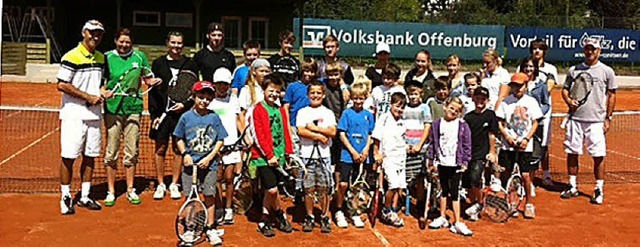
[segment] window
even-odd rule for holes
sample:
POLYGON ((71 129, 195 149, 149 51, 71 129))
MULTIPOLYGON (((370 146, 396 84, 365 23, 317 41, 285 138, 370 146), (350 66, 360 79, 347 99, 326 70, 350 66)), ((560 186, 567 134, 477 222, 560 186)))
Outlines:
POLYGON ((133 14, 133 25, 136 26, 160 26, 160 12, 152 11, 134 11, 133 14))
POLYGON ((249 17, 249 38, 256 41, 260 43, 263 49, 269 48, 268 43, 268 33, 269 35, 268 25, 269 19, 262 17, 249 17))
POLYGON ((165 15, 165 26, 168 27, 177 27, 188 28, 192 28, 193 24, 193 15, 190 13, 179 13, 167 12, 165 15))
POLYGON ((242 35, 241 17, 235 16, 224 16, 220 19, 222 19, 222 23, 224 27, 225 41, 225 47, 234 48, 241 48, 242 44, 242 38, 241 33, 242 35))

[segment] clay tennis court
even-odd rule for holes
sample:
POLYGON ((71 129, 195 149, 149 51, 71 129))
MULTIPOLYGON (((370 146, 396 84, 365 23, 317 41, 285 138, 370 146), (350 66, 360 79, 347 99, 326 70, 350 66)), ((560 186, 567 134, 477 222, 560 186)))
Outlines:
MULTIPOLYGON (((640 226, 636 220, 640 215, 635 198, 640 197, 640 186, 638 176, 640 172, 640 147, 635 140, 639 137, 636 117, 619 116, 614 121, 612 130, 607 136, 609 152, 606 161, 608 173, 605 189, 605 204, 600 206, 590 205, 589 198, 593 185, 588 183, 592 181, 591 160, 581 159, 580 189, 588 194, 568 201, 560 199, 558 192, 538 188, 535 200, 537 212, 536 220, 512 219, 507 224, 498 224, 483 220, 467 224, 475 232, 472 238, 452 234, 445 230, 419 230, 415 218, 405 217, 406 227, 399 229, 378 223, 374 231, 368 225, 363 229, 338 229, 334 226, 331 235, 321 234, 317 228, 312 234, 300 233, 302 212, 293 210, 291 203, 287 203, 289 215, 293 215, 295 232, 290 234, 277 233, 276 237, 267 240, 255 231, 256 225, 238 214, 235 225, 225 227, 224 245, 231 246, 287 246, 291 244, 309 246, 345 246, 368 245, 372 246, 463 245, 638 245, 637 230, 640 226)), ((142 193, 143 204, 136 206, 130 205, 124 197, 119 197, 115 207, 96 211, 88 211, 78 207, 74 216, 61 216, 59 210, 58 178, 59 161, 59 124, 56 113, 13 111, 3 111, 0 115, 0 192, 0 242, 5 246, 175 246, 177 242, 174 231, 174 219, 182 201, 153 201, 149 192, 142 193), (5 193, 9 191, 22 193, 5 193)), ((0 106, 22 106, 59 107, 61 95, 54 84, 31 84, 2 82, 0 86, 0 106)), ((551 149, 551 161, 556 181, 566 181, 566 176, 561 175, 565 170, 565 156, 561 151, 562 132, 557 128, 551 149)), ((617 111, 640 110, 639 101, 640 91, 622 90, 617 93, 617 111)), ((142 143, 140 173, 149 173, 151 147, 143 142, 146 136, 141 136, 142 143)), ((104 184, 98 179, 94 183, 93 196, 101 200, 104 196, 104 184)), ((558 91, 554 91, 554 112, 565 112, 566 108, 561 102, 558 91)), ((78 166, 75 166, 74 188, 78 188, 78 166)), ((102 168, 98 160, 96 166, 99 174, 102 168)), ((142 174, 141 180, 155 174, 142 174)))

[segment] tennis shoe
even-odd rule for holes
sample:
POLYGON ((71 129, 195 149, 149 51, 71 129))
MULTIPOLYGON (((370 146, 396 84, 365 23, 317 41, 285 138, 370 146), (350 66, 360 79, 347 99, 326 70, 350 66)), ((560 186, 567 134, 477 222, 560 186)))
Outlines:
POLYGON ((260 232, 263 236, 267 237, 271 237, 275 236, 275 232, 269 223, 270 222, 264 221, 258 223, 258 232, 260 232))
POLYGON ((305 216, 302 227, 302 231, 305 232, 310 232, 313 230, 314 226, 314 216, 310 215, 306 215, 308 216, 305 216))
POLYGON ((161 200, 165 196, 166 190, 166 185, 164 184, 159 184, 157 187, 155 192, 154 193, 153 198, 156 200, 161 200))
POLYGON ((136 193, 136 191, 134 187, 131 192, 128 192, 126 196, 128 201, 132 204, 137 205, 141 203, 141 199, 139 197, 136 193))
POLYGON ((472 236, 473 234, 473 232, 462 222, 457 222, 450 227, 450 231, 455 234, 459 234, 465 236, 472 236))
POLYGON ((343 212, 341 210, 337 210, 339 211, 336 211, 335 216, 336 225, 340 228, 346 228, 348 227, 348 223, 343 212))
POLYGON ((331 233, 331 220, 329 216, 322 216, 321 221, 321 232, 324 233, 331 233))
POLYGON ((441 216, 432 221, 429 225, 429 228, 432 229, 439 229, 449 227, 449 223, 447 219, 445 217, 441 216))
POLYGON ((498 192, 502 190, 501 181, 497 178, 493 177, 491 178, 490 189, 494 192, 498 192))
POLYGON ((182 196, 180 192, 177 184, 173 183, 171 185, 170 183, 169 190, 171 199, 178 200, 176 199, 181 199, 181 195, 182 196))
POLYGON ((601 205, 603 202, 604 196, 601 189, 597 188, 594 191, 594 193, 591 199, 591 203, 601 205))
POLYGON ((572 187, 570 187, 570 188, 566 190, 561 193, 561 198, 565 199, 569 199, 575 197, 577 197, 579 194, 578 190, 576 188, 572 187))
POLYGON ((107 195, 104 201, 104 205, 108 207, 114 206, 115 204, 115 195, 112 193, 111 192, 107 192, 107 195))
POLYGON ((364 223, 359 215, 355 215, 351 217, 353 224, 356 228, 364 228, 365 224, 364 223))
POLYGON ((287 218, 285 213, 281 213, 278 217, 277 215, 278 227, 278 229, 283 232, 287 233, 291 233, 293 230, 292 226, 288 219, 287 218))
POLYGON ((75 214, 74 206, 73 205, 72 199, 70 196, 66 195, 61 198, 60 203, 61 213, 64 215, 70 215, 75 214))
POLYGON ((86 208, 90 210, 101 210, 101 205, 97 202, 87 197, 80 199, 77 204, 78 206, 86 208))
POLYGON ((225 208, 224 220, 224 224, 229 225, 231 225, 235 223, 234 219, 234 215, 233 210, 234 209, 228 208, 226 210, 225 208))
POLYGON ((222 240, 219 236, 217 231, 214 229, 210 229, 206 231, 206 235, 209 243, 213 246, 221 246, 222 244, 222 240))
POLYGON ((535 217, 535 206, 532 204, 527 204, 525 205, 524 218, 530 219, 534 219, 535 217))

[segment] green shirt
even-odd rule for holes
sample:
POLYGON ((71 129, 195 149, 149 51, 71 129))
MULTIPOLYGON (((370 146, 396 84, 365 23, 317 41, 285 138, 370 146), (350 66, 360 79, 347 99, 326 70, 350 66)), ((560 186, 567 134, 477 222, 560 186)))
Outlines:
POLYGON ((145 55, 141 51, 133 50, 132 54, 126 57, 121 57, 116 50, 112 50, 104 54, 106 55, 108 68, 106 89, 114 92, 114 96, 106 100, 105 109, 105 113, 120 115, 139 114, 143 112, 143 97, 139 96, 141 84, 141 76, 147 75, 150 70, 149 63, 145 55), (119 81, 120 85, 116 87, 119 81))
MULTIPOLYGON (((274 155, 278 158, 281 166, 284 166, 286 161, 285 158, 285 144, 283 124, 282 118, 280 110, 277 106, 270 106, 263 101, 260 104, 265 108, 268 114, 271 129, 271 133, 273 138, 274 155)), ((256 167, 263 166, 268 166, 268 161, 263 157, 251 160, 251 165, 256 167)))

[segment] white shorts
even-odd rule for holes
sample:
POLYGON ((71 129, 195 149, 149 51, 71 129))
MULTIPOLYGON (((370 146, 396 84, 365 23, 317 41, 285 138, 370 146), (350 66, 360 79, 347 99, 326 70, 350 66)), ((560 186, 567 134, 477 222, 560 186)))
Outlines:
POLYGON ((97 157, 100 155, 101 147, 101 135, 100 120, 92 120, 71 119, 67 120, 61 120, 61 157, 69 159, 77 159, 84 151, 84 155, 91 157, 97 157))
POLYGON ((401 159, 397 157, 387 158, 383 159, 382 167, 384 170, 384 174, 388 184, 388 189, 403 189, 407 187, 406 174, 405 159, 401 159))
POLYGON ((566 127, 566 135, 564 143, 565 153, 583 155, 583 146, 586 146, 588 153, 593 157, 606 157, 606 140, 603 128, 603 123, 601 122, 595 123, 583 122, 572 120, 568 120, 566 127))
POLYGON ((242 161, 241 156, 241 152, 239 151, 235 151, 233 152, 228 154, 222 157, 222 163, 226 165, 235 165, 240 162, 242 161))

